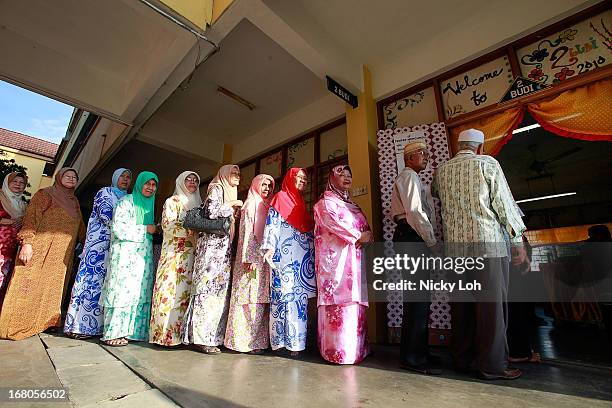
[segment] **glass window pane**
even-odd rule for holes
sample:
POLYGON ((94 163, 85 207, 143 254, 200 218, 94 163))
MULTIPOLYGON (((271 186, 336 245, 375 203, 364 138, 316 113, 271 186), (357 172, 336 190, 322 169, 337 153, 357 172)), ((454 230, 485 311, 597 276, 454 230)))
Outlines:
POLYGON ((240 183, 238 187, 238 191, 240 192, 244 191, 248 191, 252 180, 255 176, 256 165, 253 163, 249 165, 240 168, 241 172, 241 178, 240 183))
POLYGON ((324 162, 348 154, 347 138, 346 129, 346 124, 343 124, 320 134, 320 156, 319 161, 324 162))
POLYGON ((305 190, 303 191, 303 195, 305 202, 308 211, 312 213, 312 208, 316 201, 316 197, 314 197, 313 181, 314 183, 313 177, 314 169, 307 169, 307 175, 308 181, 305 190))
POLYGON ((278 152, 271 154, 260 160, 260 173, 265 174, 271 175, 275 179, 281 176, 282 155, 282 151, 278 151, 278 152))
POLYGON ((289 146, 288 149, 288 155, 287 166, 288 168, 295 167, 299 167, 306 168, 314 165, 314 138, 312 137, 302 141, 289 146))

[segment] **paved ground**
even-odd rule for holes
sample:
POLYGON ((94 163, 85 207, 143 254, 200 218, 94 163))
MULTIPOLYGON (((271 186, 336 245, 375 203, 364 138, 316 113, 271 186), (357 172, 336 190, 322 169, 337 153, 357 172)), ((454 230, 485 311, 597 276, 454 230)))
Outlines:
MULTIPOLYGON (((448 372, 443 377, 425 377, 396 369, 397 347, 376 347, 376 353, 359 366, 335 366, 324 363, 315 353, 309 353, 301 361, 271 354, 256 356, 228 353, 216 356, 208 356, 186 349, 165 349, 145 344, 131 344, 126 347, 113 348, 99 345, 98 341, 76 341, 64 337, 42 334, 41 336, 18 342, 0 341, 0 387, 19 386, 68 387, 71 401, 43 405, 62 407, 144 407, 149 408, 182 406, 187 407, 362 407, 520 407, 612 407, 612 370, 568 365, 542 364, 538 366, 524 366, 525 378, 510 382, 482 382, 448 372)), ((0 402, 1 407, 44 406, 40 403, 22 404, 0 402)))

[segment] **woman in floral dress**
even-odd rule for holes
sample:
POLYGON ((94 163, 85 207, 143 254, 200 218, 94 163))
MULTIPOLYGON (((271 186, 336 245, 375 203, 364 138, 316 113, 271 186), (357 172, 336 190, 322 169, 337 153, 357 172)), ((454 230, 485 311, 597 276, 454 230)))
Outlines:
POLYGON ((318 293, 318 346, 322 357, 327 361, 338 364, 355 364, 363 360, 369 352, 366 312, 368 305, 366 271, 362 269, 362 255, 360 247, 362 243, 371 241, 372 235, 366 218, 359 206, 352 201, 348 193, 352 183, 352 174, 349 166, 341 165, 333 168, 330 174, 327 187, 321 198, 314 206, 315 232, 315 259, 318 293))
POLYGON ((21 227, 26 207, 26 203, 23 199, 23 193, 27 185, 27 177, 25 173, 13 172, 5 175, 0 193, 0 311, 4 295, 15 260, 17 248, 17 233, 21 227))
POLYGON ((153 292, 150 332, 149 342, 164 346, 173 346, 181 344, 184 325, 184 316, 189 303, 191 292, 191 283, 196 239, 193 232, 184 228, 182 224, 187 211, 199 206, 202 202, 199 189, 200 179, 198 174, 192 171, 185 171, 177 177, 173 196, 169 197, 164 204, 162 215, 163 242, 153 292))
POLYGON ((260 354, 269 347, 269 265, 263 261, 263 257, 260 249, 267 215, 269 207, 269 199, 274 189, 274 180, 270 175, 260 174, 253 179, 245 203, 241 210, 241 215, 236 258, 232 275, 232 284, 229 314, 224 346, 235 351, 260 354))
POLYGON ((207 216, 212 219, 223 217, 231 217, 231 230, 229 236, 202 233, 197 243, 196 254, 192 279, 191 298, 185 318, 185 326, 184 343, 194 345, 203 352, 209 354, 217 354, 221 352, 218 346, 223 344, 227 321, 228 312, 231 265, 231 244, 234 233, 234 214, 242 205, 242 201, 237 199, 237 189, 240 179, 240 171, 237 165, 223 165, 208 187, 206 202, 203 205, 207 216))
POLYGON ((307 209, 302 193, 306 187, 307 179, 306 172, 300 168, 290 168, 284 178, 281 190, 273 197, 266 222, 262 247, 265 261, 272 267, 270 282, 270 341, 273 350, 287 349, 292 357, 298 357, 300 352, 306 348, 308 299, 316 296, 316 287, 314 265, 313 220, 307 209))
POLYGON ((132 194, 127 195, 119 201, 113 215, 111 245, 107 275, 99 304, 104 308, 104 326, 101 341, 111 346, 126 346, 129 340, 144 341, 148 339, 152 289, 154 277, 153 249, 152 236, 156 231, 154 220, 154 207, 158 178, 154 173, 146 171, 140 173, 136 180, 132 194))
POLYGON ((91 215, 88 222, 86 238, 73 288, 64 326, 64 332, 70 337, 77 339, 84 339, 102 334, 103 318, 101 307, 98 303, 106 274, 106 264, 110 248, 112 215, 118 201, 126 195, 131 182, 131 171, 124 168, 119 168, 113 174, 110 186, 101 188, 95 196, 91 215))

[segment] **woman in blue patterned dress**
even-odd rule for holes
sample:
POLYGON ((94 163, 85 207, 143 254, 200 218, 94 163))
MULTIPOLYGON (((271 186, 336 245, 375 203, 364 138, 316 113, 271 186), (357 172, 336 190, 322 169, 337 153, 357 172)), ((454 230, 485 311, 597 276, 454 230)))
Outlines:
POLYGON ((106 261, 110 246, 111 233, 110 229, 113 211, 119 199, 126 195, 131 182, 131 170, 120 168, 113 173, 111 186, 100 189, 95 196, 92 212, 88 224, 86 239, 74 285, 63 331, 71 338, 82 339, 102 335, 103 319, 102 311, 98 303, 106 274, 106 261))
POLYGON ((266 222, 262 246, 265 261, 271 266, 270 293, 270 342, 273 350, 287 349, 294 358, 306 348, 307 328, 307 316, 308 298, 316 297, 316 289, 314 263, 314 241, 313 234, 314 222, 312 217, 308 212, 302 194, 307 182, 305 170, 298 168, 290 168, 283 181, 281 190, 273 198, 266 222))

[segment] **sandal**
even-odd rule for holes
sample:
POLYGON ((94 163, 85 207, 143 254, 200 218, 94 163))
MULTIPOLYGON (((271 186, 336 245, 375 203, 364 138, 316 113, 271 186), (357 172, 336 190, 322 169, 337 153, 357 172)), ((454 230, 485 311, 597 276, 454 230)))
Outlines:
POLYGON ((120 347, 128 345, 128 340, 124 338, 120 338, 118 339, 114 339, 103 341, 104 344, 113 347, 120 347))
POLYGON ((89 335, 78 334, 74 333, 66 333, 66 336, 72 339, 79 340, 84 340, 93 338, 93 336, 89 335))
POLYGON ((541 362, 541 356, 540 354, 536 352, 532 352, 530 356, 531 357, 526 357, 516 358, 510 357, 509 356, 508 361, 512 363, 536 363, 536 364, 541 362))
POLYGON ((300 358, 300 356, 301 356, 299 351, 290 351, 289 354, 290 357, 295 358, 300 358))
POLYGON ((256 350, 252 350, 248 352, 248 354, 257 355, 259 355, 264 354, 265 350, 261 349, 254 349, 256 350))
POLYGON ((218 347, 214 346, 204 346, 198 345, 197 347, 199 351, 200 351, 206 354, 221 354, 221 350, 218 347))

